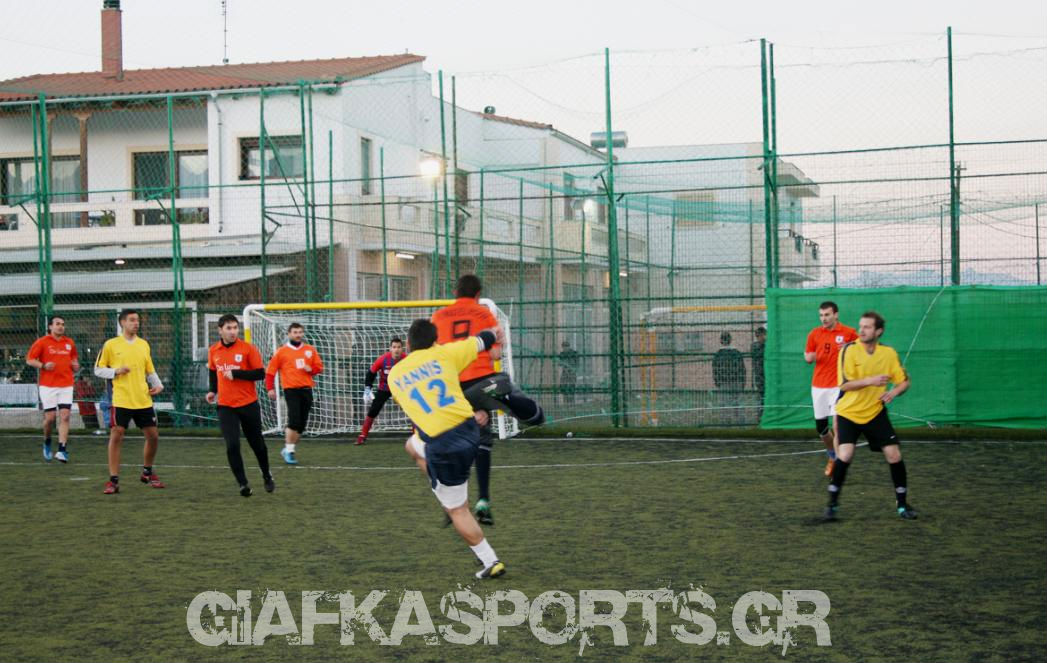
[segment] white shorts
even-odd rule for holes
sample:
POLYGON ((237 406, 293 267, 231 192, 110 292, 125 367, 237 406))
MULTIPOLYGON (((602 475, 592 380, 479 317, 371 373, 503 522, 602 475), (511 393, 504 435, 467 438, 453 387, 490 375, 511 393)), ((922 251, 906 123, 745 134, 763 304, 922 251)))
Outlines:
POLYGON ((839 393, 839 387, 825 388, 812 387, 811 392, 815 419, 826 419, 832 417, 835 413, 835 403, 838 399, 839 393))
MULTIPOLYGON (((437 479, 436 486, 433 490, 434 494, 442 506, 447 509, 451 509, 456 508, 468 502, 468 484, 467 482, 454 486, 450 486, 440 483, 437 479)), ((413 451, 423 458, 425 458, 425 444, 417 434, 412 434, 408 441, 408 443, 413 451)))
POLYGON ((43 411, 53 410, 61 406, 65 406, 71 408, 73 401, 73 386, 63 387, 53 387, 38 385, 39 396, 43 411))

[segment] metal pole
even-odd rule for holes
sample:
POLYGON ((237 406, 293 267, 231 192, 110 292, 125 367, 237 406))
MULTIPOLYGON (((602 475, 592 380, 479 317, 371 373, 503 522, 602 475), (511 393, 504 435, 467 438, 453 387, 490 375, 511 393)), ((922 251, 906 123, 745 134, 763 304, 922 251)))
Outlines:
MULTIPOLYGON (((168 154, 171 236, 172 246, 173 302, 172 330, 174 346, 172 356, 171 371, 175 410, 178 414, 184 411, 181 385, 182 351, 182 316, 185 303, 184 275, 181 251, 179 213, 176 205, 177 197, 177 177, 173 130, 173 97, 167 96, 168 154)), ((176 426, 182 421, 179 417, 175 417, 176 426)))
MULTIPOLYGON (((266 205, 265 194, 266 160, 265 156, 267 139, 265 128, 265 89, 259 90, 260 126, 259 134, 260 168, 259 178, 260 200, 261 246, 261 278, 260 287, 261 303, 267 303, 267 248, 268 236, 266 224, 266 205)), ((225 195, 223 190, 219 195, 225 195)))
POLYGON ((389 301, 388 249, 387 246, 387 229, 386 206, 385 181, 384 172, 384 146, 379 148, 380 188, 381 206, 380 204, 381 220, 382 246, 382 267, 383 271, 382 294, 383 301, 389 301))
POLYGON ((54 301, 53 292, 53 263, 51 233, 52 227, 52 221, 50 208, 51 198, 50 191, 51 181, 51 143, 49 132, 45 95, 42 93, 38 96, 41 110, 39 114, 40 126, 41 147, 43 157, 38 188, 42 198, 42 213, 37 218, 43 229, 45 274, 44 272, 44 289, 42 296, 44 315, 50 315, 53 310, 54 301))
POLYGON ((749 245, 749 294, 750 304, 755 303, 755 286, 754 282, 755 268, 754 226, 753 203, 750 197, 748 204, 749 245))
POLYGON ((307 98, 308 110, 308 161, 305 168, 304 177, 305 188, 309 191, 309 198, 310 204, 306 205, 307 219, 312 239, 312 251, 308 263, 312 270, 312 278, 313 288, 311 292, 309 301, 317 301, 319 297, 318 250, 318 243, 316 209, 315 176, 315 149, 313 129, 312 88, 309 85, 307 98))
POLYGON ((484 265, 484 201, 485 190, 484 171, 482 167, 479 176, 479 183, 480 187, 479 198, 479 254, 477 270, 477 275, 482 281, 483 277, 484 265))
POLYGON ((948 64, 948 98, 949 120, 949 152, 950 174, 950 208, 951 230, 951 281, 953 285, 960 285, 960 248, 959 197, 956 165, 955 160, 954 117, 953 59, 952 46, 952 33, 950 25, 947 30, 948 64))
POLYGON ((430 294, 431 298, 436 298, 439 291, 437 287, 439 280, 439 257, 440 253, 439 244, 439 205, 436 179, 432 180, 433 200, 433 215, 434 245, 431 269, 432 267, 430 294))
POLYGON ((1040 234, 1039 217, 1039 204, 1034 205, 1035 223, 1036 258, 1037 285, 1041 284, 1040 234))
POLYGON ((780 215, 777 170, 778 161, 777 152, 776 107, 776 81, 774 71, 774 51, 773 42, 769 46, 769 62, 768 67, 770 87, 771 153, 771 184, 773 211, 773 278, 775 287, 780 286, 780 215))
POLYGON ((441 69, 438 73, 440 112, 441 147, 441 176, 443 188, 443 195, 445 258, 445 273, 446 277, 442 292, 445 297, 451 289, 451 269, 449 207, 449 197, 447 181, 447 167, 448 163, 446 139, 445 106, 443 87, 443 73, 441 69))
POLYGON ((31 104, 30 111, 33 134, 33 146, 34 182, 33 191, 36 213, 35 223, 37 230, 38 241, 37 245, 38 255, 39 292, 37 318, 38 331, 42 333, 46 331, 45 290, 46 292, 45 273, 51 267, 45 262, 42 214, 42 199, 40 195, 41 173, 41 154, 42 150, 38 144, 40 133, 39 118, 43 111, 42 104, 39 112, 36 104, 31 104))
POLYGON ((611 394, 612 420, 615 427, 628 424, 627 404, 622 402, 621 385, 623 363, 622 350, 622 315, 620 299, 619 250, 616 204, 614 189, 614 172, 611 106, 609 48, 605 48, 605 99, 607 162, 608 234, 608 253, 610 292, 610 314, 611 394))
POLYGON ((305 239, 306 243, 304 262, 306 281, 306 301, 315 301, 313 294, 314 288, 313 279, 313 272, 311 266, 313 248, 309 220, 309 208, 310 202, 307 175, 308 165, 308 152, 307 129, 305 111, 305 90, 304 83, 299 83, 301 136, 303 167, 303 181, 302 185, 305 239))
POLYGON ((518 282, 518 299, 514 310, 519 311, 519 316, 516 322, 517 327, 524 327, 524 313, 522 308, 524 297, 524 270, 523 266, 524 262, 523 250, 524 236, 524 215, 523 180, 521 176, 518 185, 518 282))
POLYGON ((772 229, 770 179, 770 140, 768 83, 766 39, 761 39, 761 75, 762 109, 763 153, 763 183, 764 205, 765 246, 766 289, 774 287, 773 268, 773 236, 772 229))
POLYGON ((333 201, 334 190, 333 169, 333 130, 329 130, 328 135, 329 160, 328 205, 328 245, 327 249, 328 263, 328 290, 327 301, 334 301, 335 297, 334 288, 335 284, 334 273, 334 233, 333 228, 334 220, 333 216, 334 212, 333 201))
POLYGON ((460 236, 458 218, 457 180, 459 171, 458 166, 457 137, 456 108, 456 87, 455 76, 451 76, 451 81, 452 109, 451 107, 452 140, 453 169, 455 180, 455 185, 453 189, 454 203, 452 207, 454 211, 455 218, 454 231, 454 255, 455 259, 454 276, 456 282, 460 274, 460 236))
POLYGON ((940 286, 944 286, 944 282, 945 278, 944 273, 944 206, 940 204, 940 226, 939 233, 940 255, 940 286))
POLYGON ((837 197, 835 194, 833 197, 833 286, 838 287, 838 281, 837 234, 837 197))

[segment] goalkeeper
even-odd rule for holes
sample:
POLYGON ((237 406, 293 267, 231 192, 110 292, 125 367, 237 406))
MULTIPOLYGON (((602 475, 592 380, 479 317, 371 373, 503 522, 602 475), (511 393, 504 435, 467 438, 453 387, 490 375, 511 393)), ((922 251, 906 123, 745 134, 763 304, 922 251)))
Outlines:
POLYGON ((364 382, 363 401, 368 410, 359 435, 355 443, 357 445, 363 445, 375 420, 391 396, 388 384, 388 376, 392 368, 399 362, 406 357, 403 341, 399 338, 393 338, 390 342, 389 351, 377 358, 366 373, 364 382), (378 387, 376 392, 373 387, 377 375, 378 381, 378 387))

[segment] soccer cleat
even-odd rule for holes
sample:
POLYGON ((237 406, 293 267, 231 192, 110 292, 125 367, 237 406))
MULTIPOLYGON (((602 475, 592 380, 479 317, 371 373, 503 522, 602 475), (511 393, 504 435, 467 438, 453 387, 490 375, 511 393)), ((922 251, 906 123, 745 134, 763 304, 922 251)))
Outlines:
POLYGON ((474 515, 480 525, 485 525, 494 526, 494 522, 488 500, 480 499, 477 503, 474 509, 474 515))
POLYGON ((917 514, 912 508, 907 505, 897 507, 897 512, 900 518, 907 520, 913 520, 917 519, 917 514))
POLYGON ((161 481, 155 473, 147 475, 143 472, 140 477, 140 481, 153 488, 161 489, 165 488, 165 484, 161 481))
POLYGON ((823 521, 828 522, 837 520, 838 506, 834 505, 828 505, 823 513, 823 521))
POLYGON ((832 476, 834 464, 835 463, 834 459, 828 459, 824 472, 825 476, 831 478, 832 476))
POLYGON ((366 440, 366 436, 361 435, 356 439, 355 444, 356 446, 363 445, 364 445, 366 440))
POLYGON ((58 450, 53 457, 62 463, 68 463, 68 456, 67 451, 58 450))
POLYGON ((298 463, 295 456, 295 453, 290 451, 286 449, 281 450, 281 455, 287 465, 297 465, 298 463))
POLYGON ((504 574, 506 570, 506 566, 500 561, 496 560, 493 564, 475 573, 475 577, 480 579, 489 578, 495 578, 504 574))
POLYGON ((269 475, 269 477, 264 478, 264 487, 266 492, 270 493, 274 492, 275 488, 275 483, 273 477, 269 475))
POLYGON ((44 441, 43 446, 42 452, 45 461, 51 461, 53 457, 51 444, 50 441, 44 441))
POLYGON ((119 485, 112 482, 108 480, 102 493, 108 495, 115 494, 119 492, 119 485))
POLYGON ((253 492, 249 485, 245 484, 239 487, 239 492, 242 497, 248 497, 252 496, 253 492))

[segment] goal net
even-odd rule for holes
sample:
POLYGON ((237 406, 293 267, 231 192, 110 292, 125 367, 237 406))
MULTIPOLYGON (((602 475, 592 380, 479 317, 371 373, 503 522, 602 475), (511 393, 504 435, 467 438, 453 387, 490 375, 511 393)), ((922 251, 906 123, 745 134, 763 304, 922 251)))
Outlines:
MULTIPOLYGON (((405 302, 310 303, 298 304, 251 304, 244 309, 245 338, 257 346, 266 364, 281 345, 286 343, 288 326, 295 321, 305 326, 305 342, 315 346, 324 364, 324 371, 316 378, 313 406, 305 433, 311 435, 354 433, 360 430, 367 411, 362 399, 366 374, 376 359, 389 350, 391 338, 400 338, 406 343, 408 328, 416 318, 428 318, 439 308, 452 304, 454 300, 426 300, 405 302)), ((287 422, 286 406, 280 388, 275 401, 260 393, 264 432, 269 433, 282 432, 287 422)), ((372 431, 409 431, 412 425, 394 399, 389 399, 372 427, 372 431)), ((489 308, 505 331, 500 370, 513 377, 512 344, 508 317, 488 298, 479 301, 489 308)), ((512 437, 519 432, 518 421, 504 413, 497 413, 493 422, 500 438, 512 437)))

